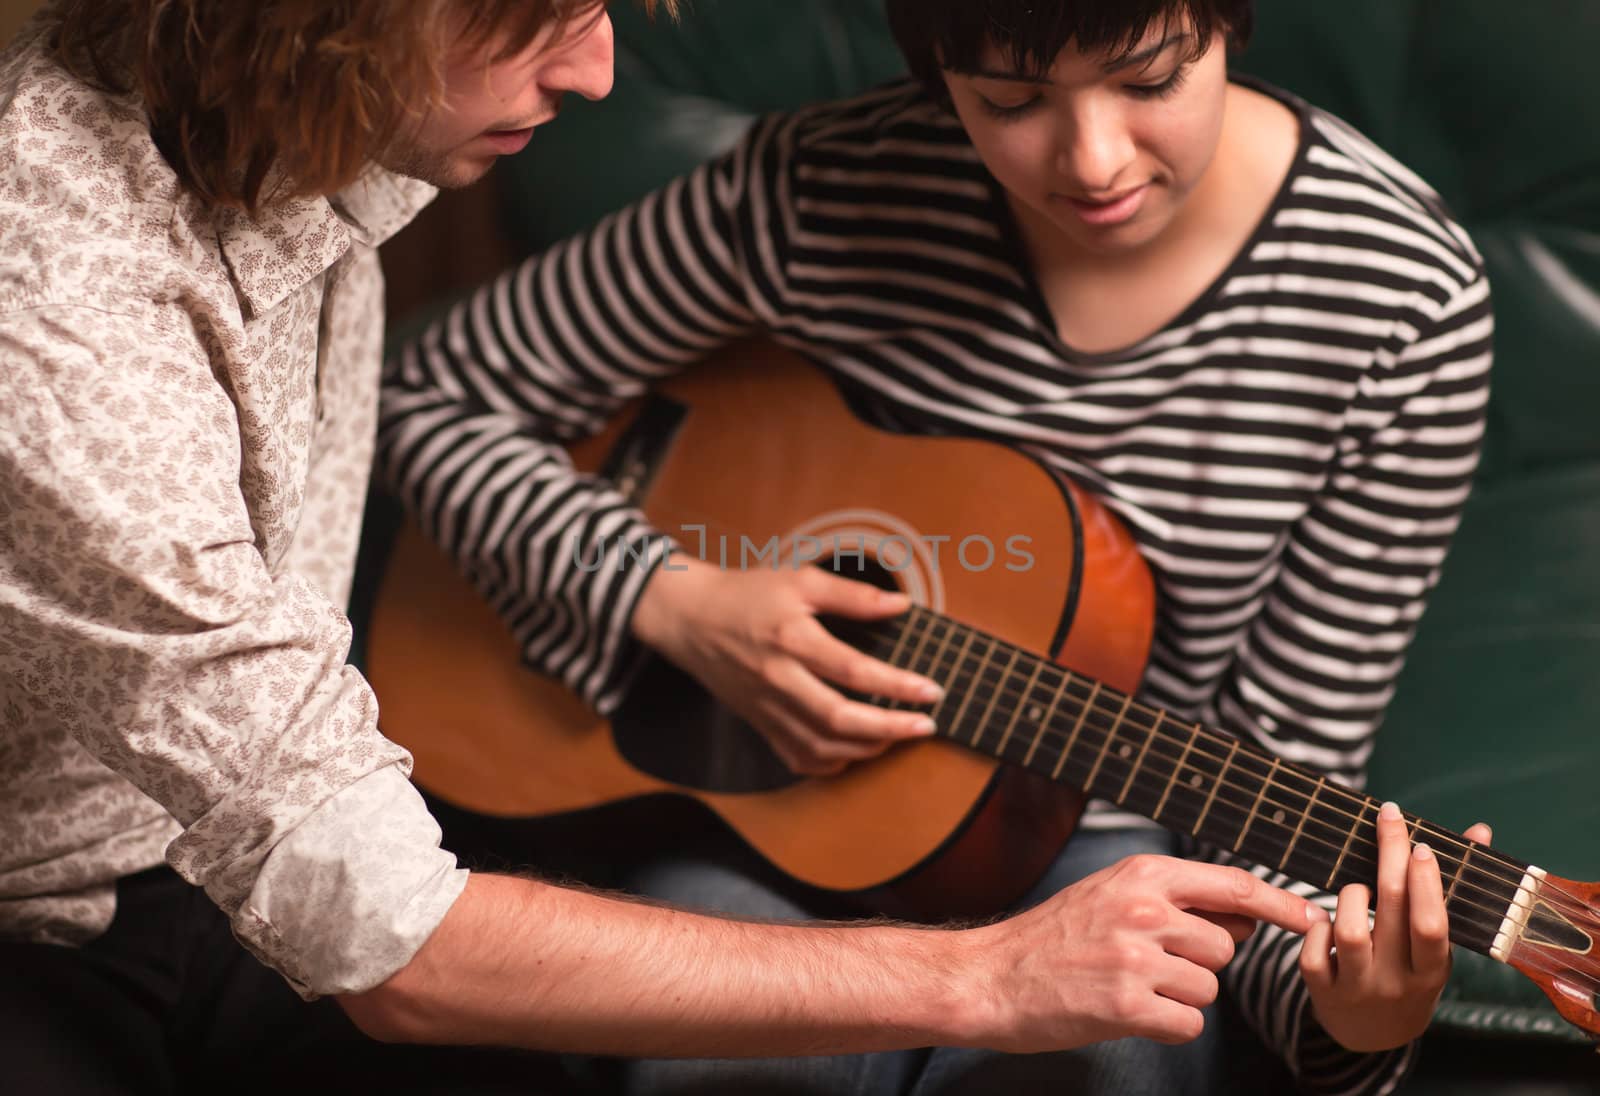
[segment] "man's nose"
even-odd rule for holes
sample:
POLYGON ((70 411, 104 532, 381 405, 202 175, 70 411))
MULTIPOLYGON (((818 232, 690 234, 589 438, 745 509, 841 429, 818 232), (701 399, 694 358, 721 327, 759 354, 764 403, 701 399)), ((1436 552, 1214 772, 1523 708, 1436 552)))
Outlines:
POLYGON ((591 100, 604 99, 613 86, 614 34, 609 15, 602 11, 600 17, 577 38, 563 46, 560 53, 543 71, 540 82, 546 90, 558 94, 571 91, 591 100))

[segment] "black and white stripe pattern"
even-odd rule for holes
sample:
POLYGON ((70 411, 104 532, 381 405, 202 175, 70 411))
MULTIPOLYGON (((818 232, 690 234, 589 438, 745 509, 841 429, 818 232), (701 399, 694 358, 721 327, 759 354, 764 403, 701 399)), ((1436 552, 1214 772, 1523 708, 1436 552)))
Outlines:
MULTIPOLYGON (((853 100, 763 121, 730 153, 580 236, 524 263, 456 309, 390 363, 381 425, 385 467, 392 483, 508 619, 534 665, 559 676, 604 711, 616 703, 637 653, 624 628, 647 568, 615 566, 623 542, 655 562, 665 546, 612 489, 573 473, 557 444, 598 428, 610 412, 657 380, 739 335, 765 328, 842 379, 865 417, 894 430, 984 437, 1020 446, 1097 494, 1132 529, 1158 580, 1159 620, 1142 699, 1256 740, 1281 755, 1358 785, 1406 648, 1455 528, 1477 458, 1487 394, 1491 325, 1487 285, 1476 251, 1427 187, 1343 123, 1284 95, 1303 120, 1300 155, 1263 225, 1216 284, 1167 327, 1123 352, 1081 355, 1062 343, 1025 267, 999 195, 955 120, 907 83, 853 100), (572 565, 574 536, 586 561, 605 544, 604 565, 586 574, 572 565)), ((1246 945, 1230 976, 1246 1012, 1319 1092, 1385 1091, 1406 1054, 1354 1059, 1317 1036, 1293 962, 1298 941, 1263 930, 1246 945)))

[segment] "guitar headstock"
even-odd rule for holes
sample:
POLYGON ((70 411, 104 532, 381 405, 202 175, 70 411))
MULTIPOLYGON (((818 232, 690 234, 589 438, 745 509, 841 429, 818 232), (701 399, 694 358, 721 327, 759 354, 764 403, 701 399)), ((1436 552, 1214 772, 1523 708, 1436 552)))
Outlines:
POLYGON ((1600 884, 1587 884, 1544 874, 1525 905, 1520 903, 1507 941, 1504 945, 1504 961, 1537 982, 1563 1017, 1600 1043, 1600 884))

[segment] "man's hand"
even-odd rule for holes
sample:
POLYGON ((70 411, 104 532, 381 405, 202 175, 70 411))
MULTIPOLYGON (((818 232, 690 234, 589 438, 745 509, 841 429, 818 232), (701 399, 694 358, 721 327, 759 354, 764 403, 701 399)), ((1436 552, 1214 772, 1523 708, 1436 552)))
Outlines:
POLYGON ((1327 913, 1307 900, 1270 886, 1244 870, 1161 856, 1134 856, 1083 879, 1038 906, 1011 919, 974 930, 984 953, 993 956, 992 1004, 999 1012, 998 1034, 981 1040, 982 1045, 1017 1052, 1073 1046, 1138 1035, 1168 1044, 1190 1041, 1203 1030, 1202 1009, 1218 997, 1217 973, 1262 920, 1300 934, 1327 923, 1327 913))
POLYGON ((890 710, 845 698, 833 685, 910 704, 931 705, 942 696, 936 683, 872 658, 831 635, 815 618, 820 612, 861 620, 881 619, 907 611, 910 599, 806 565, 797 569, 729 571, 707 562, 675 555, 672 569, 653 574, 632 617, 633 634, 705 685, 723 703, 760 731, 786 766, 803 775, 831 775, 850 763, 878 756, 896 742, 933 734, 933 723, 924 714, 890 710))
MULTIPOLYGON (((1316 925, 1307 935, 1301 952, 1301 967, 1317 1018, 1333 1038, 1350 1050, 1372 1052, 1400 1046, 1420 1036, 1429 1023, 1452 966, 1447 914, 1437 859, 1426 844, 1411 847, 1402 813, 1394 804, 1385 803, 1377 821, 1379 853, 1376 914, 1369 929, 1369 890, 1355 883, 1341 890, 1334 922, 1316 925)), ((1465 832, 1468 839, 1486 845, 1493 839, 1490 828, 1481 822, 1465 832)))

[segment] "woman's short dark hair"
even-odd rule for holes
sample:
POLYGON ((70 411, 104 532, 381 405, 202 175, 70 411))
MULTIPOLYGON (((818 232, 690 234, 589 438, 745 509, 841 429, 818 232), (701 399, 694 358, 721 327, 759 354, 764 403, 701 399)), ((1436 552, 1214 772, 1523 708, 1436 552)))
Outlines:
POLYGON ((992 44, 1019 74, 1043 76, 1070 41, 1081 51, 1105 55, 1109 62, 1133 52, 1153 24, 1189 25, 1194 29, 1196 55, 1204 51, 1216 29, 1224 29, 1232 46, 1243 47, 1252 31, 1254 0, 886 0, 889 24, 910 69, 938 98, 946 97, 941 68, 959 72, 976 71, 984 46, 992 44))

